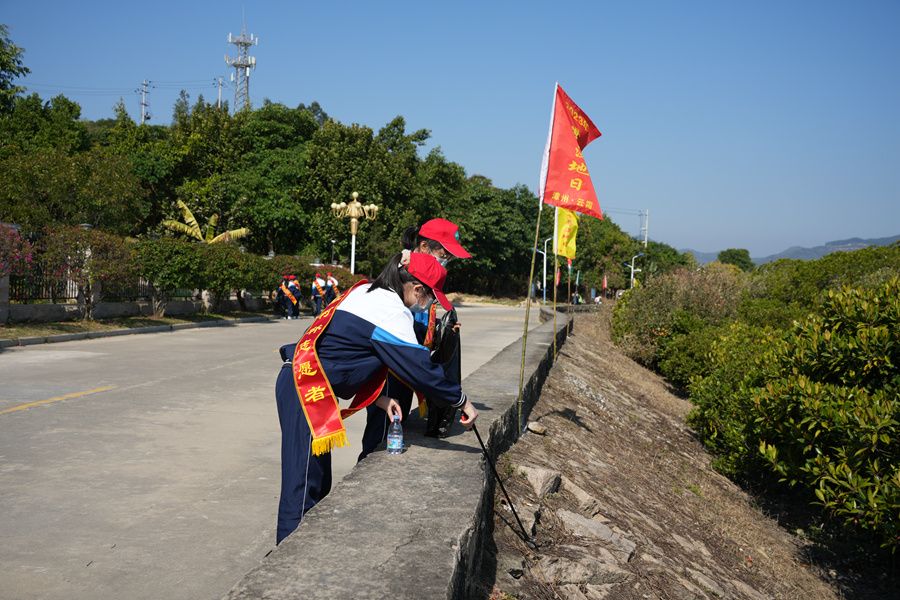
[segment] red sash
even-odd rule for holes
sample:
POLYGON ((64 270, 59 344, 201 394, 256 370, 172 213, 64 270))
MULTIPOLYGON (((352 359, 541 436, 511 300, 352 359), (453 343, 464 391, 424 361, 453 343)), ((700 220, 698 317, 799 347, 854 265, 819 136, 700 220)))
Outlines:
POLYGON ((283 282, 280 287, 280 288, 285 295, 290 299, 292 303, 296 305, 298 301, 297 300, 296 298, 289 289, 283 282))
POLYGON ((318 357, 316 348, 318 340, 327 328, 336 308, 349 294, 355 288, 368 281, 362 280, 353 286, 338 300, 322 311, 307 330, 296 346, 292 362, 292 371, 297 394, 312 434, 312 451, 314 455, 320 455, 330 451, 334 448, 348 445, 347 435, 342 420, 372 403, 379 395, 385 384, 388 367, 384 367, 358 390, 349 408, 341 411, 330 383, 318 357))

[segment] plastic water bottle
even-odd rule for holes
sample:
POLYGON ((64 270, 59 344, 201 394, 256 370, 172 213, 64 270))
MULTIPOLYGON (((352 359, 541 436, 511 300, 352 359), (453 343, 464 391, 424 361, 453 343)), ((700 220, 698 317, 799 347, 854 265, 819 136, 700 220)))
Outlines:
POLYGON ((387 436, 387 453, 393 455, 398 455, 402 453, 403 449, 403 430, 400 421, 399 415, 394 415, 393 420, 389 428, 387 436))

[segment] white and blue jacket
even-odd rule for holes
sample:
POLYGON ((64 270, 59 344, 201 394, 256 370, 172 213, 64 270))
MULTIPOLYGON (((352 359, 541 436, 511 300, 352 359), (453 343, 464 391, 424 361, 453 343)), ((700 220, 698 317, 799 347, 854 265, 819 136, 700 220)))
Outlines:
MULTIPOLYGON (((353 289, 337 308, 328 326, 318 340, 317 354, 335 394, 344 399, 352 398, 363 384, 373 377, 383 366, 387 366, 396 377, 438 403, 458 407, 464 404, 466 397, 459 383, 447 380, 440 365, 431 362, 429 349, 416 342, 413 315, 405 306, 396 292, 384 289, 369 291, 370 285, 366 284, 353 289)), ((292 359, 295 343, 280 348, 282 357, 287 363, 292 359)))

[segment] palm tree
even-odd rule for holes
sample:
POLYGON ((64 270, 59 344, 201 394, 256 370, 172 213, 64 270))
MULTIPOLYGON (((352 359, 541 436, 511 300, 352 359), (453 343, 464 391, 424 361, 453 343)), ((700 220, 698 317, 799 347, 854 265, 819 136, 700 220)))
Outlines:
POLYGON ((198 223, 192 212, 183 201, 177 200, 177 206, 181 211, 184 222, 172 220, 166 220, 162 222, 162 226, 174 232, 184 234, 199 241, 212 244, 228 242, 246 237, 251 231, 247 228, 238 228, 215 235, 216 228, 218 221, 218 214, 212 215, 207 222, 205 237, 198 223))

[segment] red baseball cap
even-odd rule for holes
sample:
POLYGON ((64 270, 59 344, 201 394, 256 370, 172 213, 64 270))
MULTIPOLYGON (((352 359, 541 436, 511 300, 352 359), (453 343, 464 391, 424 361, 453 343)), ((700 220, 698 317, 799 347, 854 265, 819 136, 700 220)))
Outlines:
POLYGON ((436 298, 444 309, 448 311, 452 310, 453 306, 447 298, 442 289, 448 272, 442 267, 434 256, 422 253, 411 253, 409 263, 406 268, 409 273, 424 284, 430 287, 436 298))
POLYGON ((452 222, 448 220, 440 218, 435 218, 424 223, 419 230, 418 235, 421 237, 433 240, 438 242, 449 252, 457 258, 471 258, 471 255, 460 245, 459 240, 458 226, 452 222))

